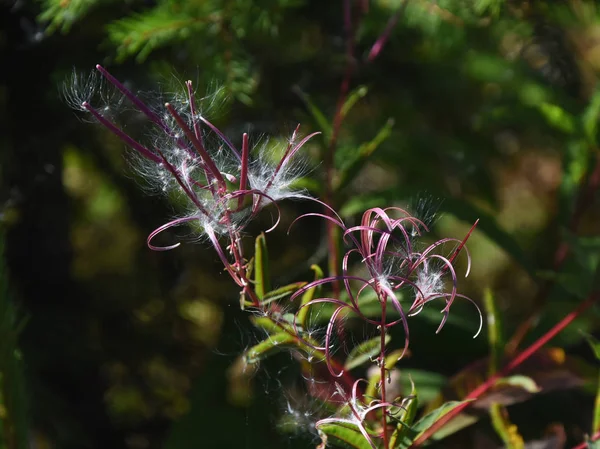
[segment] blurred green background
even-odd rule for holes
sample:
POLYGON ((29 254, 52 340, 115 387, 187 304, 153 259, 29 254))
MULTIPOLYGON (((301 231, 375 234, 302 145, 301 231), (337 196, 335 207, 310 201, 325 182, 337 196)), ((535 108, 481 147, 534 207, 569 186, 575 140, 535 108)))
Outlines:
MULTIPOLYGON (((357 160, 362 169, 336 195, 336 206, 350 220, 369 206, 410 205, 417 214, 438 213, 434 235, 462 238, 477 217, 482 219, 469 244, 473 260, 472 274, 459 287, 481 305, 485 289, 492 291, 509 337, 535 311, 542 311, 524 340, 530 343, 591 292, 600 256, 600 195, 595 195, 594 176, 599 177, 597 135, 600 95, 596 87, 600 60, 600 5, 590 1, 460 0, 350 1, 355 56, 348 59, 342 1, 302 0, 129 0, 5 0, 0 6, 0 101, 3 111, 1 145, 2 220, 6 235, 4 284, 8 284, 15 317, 26 321, 15 343, 20 349, 27 433, 36 448, 296 448, 317 446, 319 438, 309 432, 287 433, 275 423, 287 411, 286 391, 302 382, 289 356, 281 355, 262 366, 254 379, 239 375, 233 364, 237 356, 257 339, 245 313, 239 310, 238 292, 207 243, 187 244, 167 253, 154 253, 145 246, 146 235, 174 214, 168 200, 147 195, 138 176, 128 166, 122 143, 68 108, 60 93, 73 70, 86 74, 101 62, 132 89, 167 95, 189 78, 202 90, 221 85, 229 97, 211 119, 237 143, 243 132, 286 139, 299 122, 305 134, 330 127, 344 74, 350 66, 357 102, 345 118, 336 147, 335 167, 357 160), (373 44, 393 25, 383 48, 372 62, 368 56, 373 44), (559 267, 554 261, 559 246, 568 241, 569 254, 559 267), (373 151, 369 160, 359 160, 360 153, 373 151)), ((489 354, 487 336, 470 339, 477 327, 477 312, 467 304, 456 304, 449 325, 436 336, 439 313, 434 308, 411 323, 411 355, 403 367, 419 370, 433 397, 448 377, 489 354)), ((511 407, 511 417, 526 439, 540 439, 558 424, 569 443, 579 442, 591 424, 593 396, 584 390, 558 390, 511 407)), ((284 223, 268 237, 276 284, 306 279, 311 262, 326 266, 322 226, 311 221, 286 235, 287 226, 296 215, 316 209, 314 204, 284 203, 284 223)), ((596 308, 552 342, 593 365, 593 357, 579 330, 597 332, 599 321, 596 308)), ((500 447, 485 417, 480 424, 461 433, 445 447, 500 447)), ((323 164, 329 145, 325 137, 306 146, 314 166, 306 183, 315 195, 322 194, 323 164)), ((269 212, 247 230, 257 233, 271 222, 269 212)), ((128 131, 143 137, 143 126, 132 124, 128 131)))

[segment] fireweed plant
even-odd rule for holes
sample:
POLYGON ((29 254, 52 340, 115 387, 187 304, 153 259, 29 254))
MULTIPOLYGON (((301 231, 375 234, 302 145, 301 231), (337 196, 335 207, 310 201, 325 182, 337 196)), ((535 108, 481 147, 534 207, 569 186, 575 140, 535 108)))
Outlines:
MULTIPOLYGON (((407 352, 409 345, 409 319, 437 299, 442 305, 439 332, 445 323, 455 299, 471 300, 458 292, 458 274, 454 264, 460 253, 467 259, 466 277, 470 271, 471 259, 465 244, 476 224, 462 240, 447 238, 426 245, 420 238, 430 230, 423 221, 398 207, 372 208, 364 212, 358 225, 349 225, 327 204, 294 187, 296 181, 306 173, 306 165, 298 153, 317 132, 300 137, 298 126, 288 141, 278 162, 272 164, 265 154, 266 146, 251 150, 248 135, 244 132, 240 149, 205 117, 202 102, 197 102, 191 81, 185 82, 185 94, 159 109, 150 108, 99 64, 96 74, 88 78, 74 77, 65 96, 72 106, 89 114, 133 150, 138 171, 159 186, 157 190, 181 198, 186 206, 184 214, 152 231, 147 238, 148 248, 158 251, 171 250, 180 245, 157 246, 154 239, 164 231, 187 223, 213 246, 225 269, 240 289, 240 303, 251 315, 253 324, 266 333, 266 338, 245 352, 242 359, 245 366, 255 365, 272 353, 286 348, 300 364, 309 395, 324 406, 311 425, 321 438, 320 447, 339 444, 359 448, 385 448, 408 447, 449 409, 447 405, 416 421, 417 399, 415 387, 410 394, 398 391, 396 365, 407 352), (309 213, 296 218, 291 226, 312 215, 340 228, 347 251, 343 254, 340 274, 324 277, 320 268, 314 265, 315 279, 310 282, 301 282, 271 290, 267 265, 266 240, 263 233, 256 240, 254 257, 249 258, 243 253, 242 239, 245 226, 265 207, 274 205, 278 215, 271 230, 279 223, 278 201, 288 198, 308 199, 325 208, 326 213, 309 213), (144 145, 125 132, 112 118, 113 104, 120 105, 124 99, 153 124, 152 145, 144 145), (355 345, 348 354, 339 354, 344 337, 344 324, 348 318, 358 319, 373 330, 376 337, 355 345), (390 330, 397 326, 403 330, 404 342, 397 350, 390 347, 390 330), (320 293, 333 283, 342 285, 342 295, 320 293), (356 378, 354 373, 363 365, 370 365, 365 378, 356 378), (351 269, 351 263, 359 262, 360 270, 351 269), (377 314, 365 310, 377 306, 377 314)), ((483 319, 479 312, 478 336, 483 319)))

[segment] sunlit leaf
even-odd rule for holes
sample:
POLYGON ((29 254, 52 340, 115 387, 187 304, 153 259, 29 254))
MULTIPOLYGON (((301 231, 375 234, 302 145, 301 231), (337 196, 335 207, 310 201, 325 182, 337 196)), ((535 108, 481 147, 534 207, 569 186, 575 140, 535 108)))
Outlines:
POLYGON ((320 109, 314 104, 310 98, 310 96, 303 91, 298 87, 294 89, 305 103, 308 109, 319 129, 322 133, 323 138, 325 142, 329 141, 331 137, 331 126, 328 120, 320 109))
POLYGON ((297 338, 286 332, 282 332, 277 334, 271 335, 266 339, 251 348, 246 352, 245 359, 247 364, 254 364, 259 362, 269 356, 287 348, 296 347, 297 338))
POLYGON ((588 334, 584 334, 595 356, 599 361, 600 359, 600 340, 596 339, 593 335, 588 334))
MULTIPOLYGON (((351 370, 370 360, 374 356, 380 353, 381 343, 381 337, 374 337, 376 338, 369 339, 354 347, 348 356, 345 363, 345 370, 351 370)), ((385 337, 385 346, 391 341, 391 336, 387 335, 385 337)))
POLYGON ((323 448, 330 446, 337 447, 348 449, 373 449, 373 447, 363 435, 355 424, 353 424, 346 422, 327 422, 325 423, 317 423, 316 427, 322 439, 322 444, 318 447, 323 448))
POLYGON ((261 302, 262 305, 266 305, 270 303, 292 295, 296 291, 304 286, 307 282, 298 282, 290 284, 278 288, 268 292, 263 298, 261 302))
MULTIPOLYGON (((315 295, 318 295, 321 289, 321 285, 309 289, 301 296, 300 307, 308 303, 313 299, 315 295)), ((309 306, 300 308, 297 317, 297 323, 301 326, 305 326, 310 307, 309 306)), ((316 281, 322 279, 324 275, 322 269, 317 265, 312 264, 311 268, 315 274, 314 280, 316 281)))
POLYGON ((488 333, 488 341, 490 349, 490 365, 489 370, 490 374, 495 374, 500 365, 505 343, 503 335, 503 331, 501 314, 498 308, 493 293, 488 287, 484 292, 484 299, 486 318, 488 333))
POLYGON ((413 383, 410 398, 403 402, 404 408, 397 408, 397 416, 390 410, 390 416, 392 420, 397 420, 398 423, 390 439, 390 448, 400 447, 402 444, 406 445, 411 443, 414 436, 414 433, 411 426, 416 416, 419 404, 417 389, 413 383))
POLYGON ((587 141, 581 139, 569 141, 564 147, 563 160, 563 174, 559 190, 560 208, 558 215, 562 225, 566 227, 571 216, 576 203, 575 199, 581 185, 589 168, 590 162, 590 146, 587 141))
POLYGON ((268 262, 268 255, 265 235, 262 232, 256 239, 255 244, 254 267, 254 290, 259 299, 261 300, 265 298, 266 293, 270 291, 270 274, 268 262))
POLYGON ((341 109, 341 113, 342 117, 345 117, 357 102, 361 99, 365 97, 368 92, 368 88, 365 86, 358 86, 356 89, 349 93, 349 94, 341 109))
POLYGON ((600 114, 600 88, 597 88, 590 100, 582 116, 582 123, 585 135, 591 145, 597 145, 597 139, 598 121, 600 114))
MULTIPOLYGON (((411 430, 414 434, 411 441, 413 441, 432 426, 436 422, 455 408, 466 402, 471 402, 469 401, 452 401, 444 404, 427 414, 416 423, 413 426, 411 430)), ((441 439, 449 435, 447 427, 444 433, 437 433, 431 438, 435 440, 441 439)), ((464 427, 454 428, 451 426, 452 420, 448 425, 453 430, 452 434, 464 427)), ((402 445, 398 447, 405 448, 409 446, 402 445)))
POLYGON ((496 432, 500 437, 505 445, 506 449, 523 449, 525 445, 523 439, 519 433, 517 427, 510 422, 507 410, 504 406, 496 403, 490 407, 490 413, 492 420, 492 424, 496 432))
POLYGON ((542 102, 538 107, 538 109, 549 125, 559 130, 568 134, 572 133, 577 129, 575 120, 573 116, 557 105, 546 102, 542 102))
POLYGON ((515 375, 500 379, 495 386, 498 387, 507 386, 511 386, 520 388, 529 393, 537 393, 541 391, 540 387, 536 384, 534 380, 529 377, 521 375, 515 375))

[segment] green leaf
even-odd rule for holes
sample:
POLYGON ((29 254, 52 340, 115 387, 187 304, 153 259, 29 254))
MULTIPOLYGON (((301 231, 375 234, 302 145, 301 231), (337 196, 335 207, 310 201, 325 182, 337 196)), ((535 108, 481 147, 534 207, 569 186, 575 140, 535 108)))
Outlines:
MULTIPOLYGON (((347 358, 344 366, 345 370, 351 370, 370 360, 374 356, 380 353, 381 338, 379 336, 368 340, 354 347, 347 358)), ((386 334, 385 339, 386 346, 391 340, 391 336, 386 334)))
POLYGON ((597 359, 600 360, 600 341, 597 339, 592 335, 585 333, 584 334, 584 335, 594 354, 597 359))
POLYGON ((489 370, 490 374, 495 374, 502 361, 504 350, 505 342, 503 334, 502 318, 491 289, 487 288, 484 291, 484 296, 485 312, 487 317, 488 341, 490 349, 490 363, 489 370))
POLYGON ((292 327, 289 325, 283 325, 274 321, 271 317, 267 316, 251 316, 250 320, 254 326, 258 328, 263 330, 269 334, 275 334, 280 333, 283 329, 292 330, 292 327))
POLYGON ((563 174, 559 191, 560 208, 558 214, 561 224, 566 227, 572 215, 576 203, 575 199, 585 177, 590 165, 590 145, 583 139, 567 141, 563 158, 563 174))
MULTIPOLYGON (((453 401, 445 403, 425 416, 413 426, 413 430, 416 434, 413 440, 417 438, 428 429, 436 422, 455 408, 466 402, 472 402, 472 400, 466 401, 453 401)), ((432 440, 440 440, 451 434, 456 432, 476 421, 477 417, 468 417, 465 415, 459 415, 441 430, 432 436, 432 440)))
POLYGON ((375 447, 365 438, 356 425, 351 423, 338 421, 334 422, 317 423, 316 427, 322 440, 322 445, 318 446, 324 448, 330 445, 348 449, 374 449, 375 447))
MULTIPOLYGON (((313 300, 314 296, 318 294, 321 289, 320 285, 309 289, 303 294, 301 299, 300 306, 302 306, 308 303, 313 300)), ((302 327, 306 327, 306 321, 310 307, 304 307, 299 310, 296 323, 302 327)), ((314 264, 311 267, 315 274, 314 279, 315 281, 319 280, 323 278, 324 274, 321 268, 318 265, 314 264)))
POLYGON ((404 408, 399 408, 399 415, 396 417, 391 411, 390 413, 391 419, 398 419, 398 424, 390 439, 390 447, 394 448, 409 444, 411 443, 414 436, 414 432, 411 426, 416 416, 419 404, 417 391, 413 382, 410 397, 404 405, 404 408))
POLYGON ((598 121, 600 114, 600 86, 598 86, 583 114, 581 119, 585 136, 590 144, 596 146, 597 144, 597 139, 598 121))
MULTIPOLYGON (((597 384, 597 389, 595 398, 595 402, 593 416, 593 420, 591 434, 593 435, 600 431, 600 375, 597 384)), ((596 359, 600 360, 600 341, 593 336, 589 334, 585 334, 585 336, 596 358, 596 359)))
POLYGON ((264 300, 266 293, 270 291, 270 273, 268 263, 268 255, 265 235, 262 232, 255 240, 254 271, 254 290, 259 299, 264 300))
POLYGON ((251 348, 246 352, 245 359, 247 364, 254 364, 259 362, 269 356, 285 349, 297 346, 297 338, 286 332, 280 332, 269 337, 251 348))
POLYGON ((575 118, 570 114, 560 107, 554 104, 547 102, 543 102, 539 104, 538 109, 549 125, 558 130, 570 134, 575 132, 577 128, 575 118))
POLYGON ((331 126, 329 122, 323 113, 311 100, 309 95, 303 92, 297 85, 294 90, 301 98, 304 102, 307 107, 309 112, 316 123, 319 129, 321 130, 324 141, 328 143, 331 138, 332 130, 331 126))
POLYGON ((501 386, 508 386, 521 388, 529 393, 535 394, 541 391, 540 387, 537 384, 533 379, 527 376, 521 375, 515 375, 500 379, 495 385, 496 387, 501 386))
POLYGON ((498 16, 502 8, 504 0, 476 0, 474 4, 475 11, 480 15, 489 14, 492 16, 498 16))
POLYGON ((499 437, 501 438, 507 449, 524 449, 524 441, 521 435, 519 434, 516 426, 510 422, 506 408, 498 403, 494 403, 490 408, 490 414, 492 423, 495 430, 499 437))
POLYGON ((341 116, 344 117, 348 114, 353 107, 358 101, 366 96, 368 92, 368 88, 363 85, 359 86, 349 94, 341 109, 341 116))
POLYGON ((340 189, 348 185, 355 177, 373 152, 386 140, 390 137, 392 129, 394 125, 394 120, 390 117, 371 141, 361 144, 361 145, 356 153, 356 157, 353 157, 344 163, 344 165, 340 168, 336 182, 335 189, 340 189))
POLYGON ((402 377, 401 375, 402 391, 409 392, 413 387, 418 388, 419 396, 419 403, 424 404, 434 400, 440 393, 442 389, 447 383, 447 377, 435 372, 409 368, 409 369, 401 369, 402 377))
POLYGON ((599 376, 597 389, 595 398, 595 402, 593 416, 592 430, 591 433, 594 434, 600 432, 600 376, 599 376))
POLYGON ((261 305, 266 305, 270 303, 292 295, 296 291, 306 285, 306 282, 296 282, 276 289, 271 291, 266 294, 261 302, 261 305))

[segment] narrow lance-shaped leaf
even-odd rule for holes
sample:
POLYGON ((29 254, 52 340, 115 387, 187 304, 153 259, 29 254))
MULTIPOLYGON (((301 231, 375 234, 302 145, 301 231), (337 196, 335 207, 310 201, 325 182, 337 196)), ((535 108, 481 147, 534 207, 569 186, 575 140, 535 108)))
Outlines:
POLYGON ((502 319, 493 294, 490 288, 486 288, 484 292, 484 298, 485 310, 487 317, 488 341, 490 349, 489 375, 494 375, 500 366, 503 354, 503 350, 505 343, 503 336, 502 319))
POLYGON ((257 363, 262 360, 271 355, 281 351, 287 348, 295 347, 297 339, 292 335, 286 332, 282 332, 277 334, 268 336, 265 340, 259 343, 248 350, 246 354, 246 363, 251 364, 257 363))
POLYGON ((517 387, 529 393, 535 394, 541 391, 541 389, 535 381, 530 377, 523 375, 515 375, 506 377, 499 380, 494 386, 500 387, 504 386, 517 387))
POLYGON ((348 422, 328 422, 326 423, 318 423, 316 427, 322 439, 322 444, 318 446, 319 448, 332 447, 338 447, 348 449, 372 449, 371 445, 362 434, 356 425, 348 422))
POLYGON ((524 449, 524 441, 521 435, 519 434, 517 426, 511 423, 509 419, 508 413, 505 407, 497 403, 493 403, 490 408, 490 413, 492 424, 497 434, 501 438, 507 449, 524 449))
MULTIPOLYGON (((294 328, 293 323, 293 314, 286 314, 277 320, 272 316, 259 316, 251 317, 252 324, 257 328, 262 330, 271 335, 280 334, 278 333, 284 332, 296 338, 297 336, 297 328, 294 328)), ((307 335, 302 335, 302 340, 297 339, 296 344, 297 348, 305 354, 313 357, 316 361, 320 362, 324 360, 324 353, 313 349, 312 348, 319 346, 319 343, 315 340, 307 335), (306 345, 301 341, 304 341, 308 344, 306 345)))
POLYGON ((340 189, 344 187, 350 183, 358 173, 363 166, 365 162, 378 147, 386 140, 390 137, 392 129, 394 125, 394 120, 390 118, 386 122, 371 141, 362 144, 358 150, 358 156, 346 166, 340 168, 335 188, 340 189))
POLYGON ((270 289, 269 281, 270 277, 270 273, 268 263, 268 255, 265 235, 262 232, 255 240, 254 271, 254 290, 259 299, 263 300, 266 294, 270 289))
MULTIPOLYGON (((320 285, 316 286, 316 287, 309 289, 302 295, 300 304, 301 308, 298 313, 296 321, 297 325, 302 327, 306 327, 306 321, 309 311, 310 307, 302 307, 313 299, 317 295, 318 295, 321 289, 320 285)), ((323 278, 324 274, 321 268, 318 265, 314 264, 311 267, 315 274, 314 280, 317 281, 323 278)))
POLYGON ((595 400, 594 410, 593 415, 592 434, 596 434, 596 433, 600 432, 600 377, 599 375, 597 390, 595 400))
MULTIPOLYGON (((345 370, 351 370, 370 360, 374 356, 380 353, 381 337, 375 337, 364 342, 354 347, 347 358, 344 366, 345 370)), ((386 334, 385 339, 386 346, 391 340, 391 336, 386 334)))
POLYGON ((312 101, 309 96, 298 87, 296 87, 295 90, 296 92, 305 103, 310 113, 318 126, 322 132, 323 138, 327 143, 330 140, 332 131, 331 125, 323 113, 312 101))
POLYGON ((561 221, 561 226, 567 226, 576 203, 575 199, 580 187, 585 179, 590 165, 590 146, 584 139, 570 140, 565 147, 563 162, 563 174, 559 191, 559 205, 560 209, 557 215, 561 221))
POLYGON ((263 301, 261 303, 262 305, 266 305, 270 303, 284 298, 291 295, 296 291, 304 286, 307 282, 298 282, 289 284, 270 291, 264 295, 263 301))
POLYGON ((549 125, 558 130, 568 134, 574 133, 577 128, 573 116, 557 105, 546 102, 542 102, 538 107, 538 109, 541 114, 546 120, 549 125))
MULTIPOLYGON (((593 435, 600 431, 600 377, 599 375, 595 401, 592 428, 591 434, 593 435)), ((597 339, 590 335, 586 334, 587 340, 596 358, 596 359, 600 361, 600 343, 597 339)))
MULTIPOLYGON (((403 449, 407 449, 412 443, 415 440, 441 418, 455 408, 466 402, 471 402, 471 400, 467 401, 452 401, 444 404, 423 417, 413 426, 414 436, 411 442, 407 446, 403 441, 398 447, 403 449)), ((460 419, 456 418, 432 437, 432 440, 438 440, 463 428, 465 425, 453 427, 452 423, 456 421, 460 423, 460 419)))
POLYGON ((358 101, 366 96, 368 92, 368 88, 363 85, 359 86, 349 94, 341 109, 342 117, 345 117, 350 111, 358 101))
POLYGON ((597 145, 598 120, 600 116, 600 87, 597 87, 592 97, 581 118, 582 122, 583 131, 588 141, 591 145, 597 145))
POLYGON ((415 386, 413 382, 410 398, 405 401, 405 408, 401 409, 398 416, 391 414, 392 419, 399 421, 390 439, 390 447, 394 448, 399 447, 403 444, 408 445, 414 440, 415 433, 411 426, 417 414, 419 402, 418 399, 418 394, 415 386))

